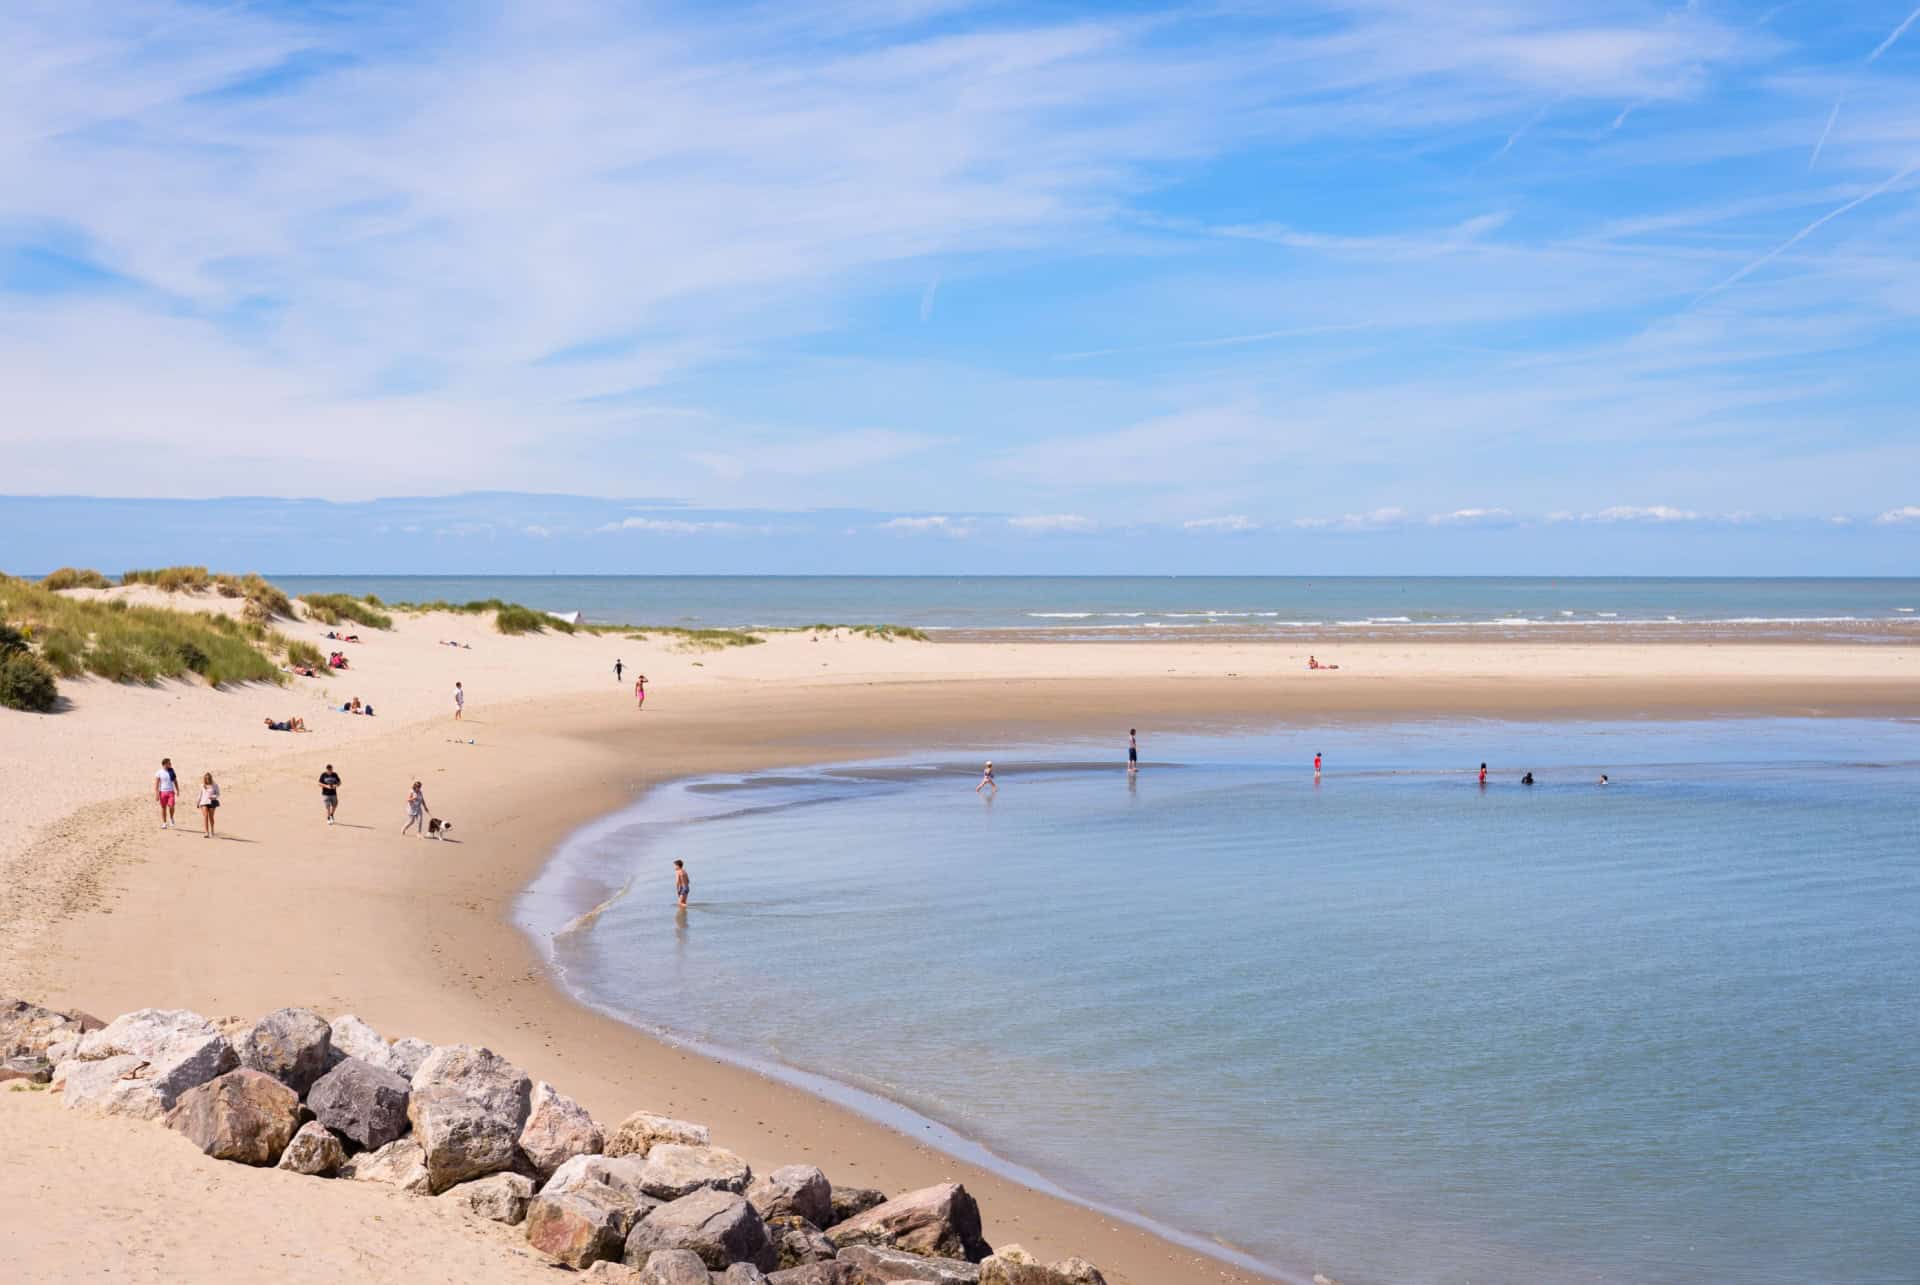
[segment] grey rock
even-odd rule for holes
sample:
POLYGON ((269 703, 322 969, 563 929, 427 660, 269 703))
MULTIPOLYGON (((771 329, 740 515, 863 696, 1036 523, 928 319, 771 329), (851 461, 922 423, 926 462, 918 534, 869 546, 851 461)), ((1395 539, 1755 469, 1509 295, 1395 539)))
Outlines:
POLYGON ((271 1075, 251 1068, 235 1069, 183 1092, 165 1118, 166 1126, 190 1139, 202 1152, 217 1159, 264 1167, 277 1162, 300 1126, 300 1102, 294 1090, 271 1075))
POLYGON ((274 1076, 303 1097, 326 1070, 330 1060, 331 1032, 329 1024, 316 1013, 306 1009, 284 1008, 263 1016, 237 1038, 235 1044, 242 1066, 274 1076))
POLYGON ((61 1064, 63 1091, 67 1107, 102 1114, 155 1120, 174 1107, 182 1094, 236 1068, 237 1058, 231 1045, 219 1034, 177 1035, 173 1043, 160 1045, 147 1055, 128 1053, 108 1056, 96 1061, 73 1059, 61 1064), (98 1068, 110 1065, 115 1069, 106 1073, 98 1068))
POLYGON ((699 1255, 689 1250, 670 1249, 653 1251, 638 1274, 641 1285, 712 1285, 708 1270, 699 1255))
POLYGON ((746 1190, 752 1178, 751 1169, 738 1155, 721 1148, 657 1142, 646 1153, 642 1181, 647 1194, 663 1200, 673 1200, 705 1187, 737 1194, 746 1190))
POLYGON ((128 1054, 150 1059, 163 1049, 185 1037, 199 1038, 220 1033, 217 1027, 205 1017, 187 1010, 170 1010, 147 1008, 121 1015, 101 1029, 81 1035, 75 1056, 87 1060, 95 1060, 128 1054))
POLYGON ((774 1266, 774 1251, 764 1223, 756 1211, 739 1195, 706 1187, 656 1208, 632 1228, 626 1239, 624 1261, 630 1266, 643 1266, 652 1252, 664 1249, 688 1249, 699 1255, 709 1268, 721 1271, 735 1262, 750 1262, 764 1271, 774 1266))
POLYGON ((979 1266, 979 1285, 1106 1285, 1104 1277, 1094 1265, 1081 1258, 1074 1257, 1049 1265, 1043 1265, 1029 1253, 1017 1245, 1009 1245, 990 1256, 979 1266))
POLYGON ((928 1285, 978 1285, 981 1275, 981 1267, 965 1260, 922 1256, 883 1246, 849 1246, 840 1251, 839 1260, 859 1270, 861 1282, 924 1282, 928 1285))
POLYGON ((52 1091, 60 1093, 65 1108, 105 1115, 107 1104, 126 1078, 132 1076, 146 1065, 146 1059, 132 1055, 118 1055, 89 1061, 75 1059, 64 1062, 56 1069, 51 1081, 52 1091))
POLYGON ((307 1093, 307 1105, 318 1121, 362 1150, 377 1150, 405 1134, 408 1128, 409 1083, 393 1071, 349 1056, 322 1075, 307 1093))
POLYGON ((18 999, 0 999, 0 1060, 27 1057, 44 1057, 53 1044, 78 1041, 84 1033, 80 1022, 69 1014, 49 1009, 18 999))
POLYGON ((609 1260, 601 1260, 589 1267, 583 1274, 584 1278, 599 1285, 641 1285, 641 1273, 618 1262, 609 1260))
POLYGON ((884 1245, 931 1257, 962 1258, 976 1263, 993 1253, 982 1234, 978 1205, 960 1184, 945 1183, 901 1195, 828 1229, 830 1238, 843 1249, 851 1245, 884 1245))
POLYGON ((353 1156, 341 1168, 339 1176, 353 1180, 376 1182, 396 1187, 413 1194, 430 1194, 430 1179, 423 1150, 413 1138, 402 1138, 376 1150, 353 1156))
POLYGON ((775 1248, 776 1265, 781 1269, 834 1259, 837 1255, 836 1247, 816 1225, 805 1219, 792 1214, 777 1214, 764 1219, 775 1248))
POLYGON ((331 1176, 347 1162, 345 1149, 338 1137, 316 1121, 307 1121, 294 1135, 281 1155, 277 1168, 310 1176, 331 1176))
POLYGON ((521 1150, 541 1178, 546 1178, 572 1157, 600 1153, 603 1143, 602 1131, 586 1110, 573 1100, 561 1094, 544 1080, 533 1085, 527 1119, 518 1139, 521 1150))
POLYGON ((655 1143, 667 1142, 693 1146, 708 1146, 711 1141, 707 1127, 638 1110, 625 1118, 606 1141, 605 1154, 614 1157, 633 1155, 644 1157, 655 1143))
POLYGON ((621 1199, 637 1203, 644 1202, 649 1206, 659 1203, 646 1195, 643 1181, 644 1161, 633 1157, 612 1158, 602 1155, 583 1155, 570 1158, 558 1168, 540 1189, 543 1194, 554 1194, 596 1186, 611 1188, 621 1199))
POLYGON ((344 1014, 330 1022, 330 1043, 334 1051, 342 1057, 352 1057, 377 1066, 386 1066, 389 1053, 389 1044, 375 1029, 356 1015, 344 1014))
POLYGON ((404 1037, 393 1041, 389 1047, 388 1066, 397 1073, 410 1080, 416 1075, 420 1067, 435 1050, 435 1046, 423 1040, 411 1037, 404 1037))
POLYGON ((876 1189, 836 1186, 832 1187, 831 1210, 829 1218, 821 1226, 829 1227, 846 1221, 886 1202, 886 1193, 876 1189))
POLYGON ((719 1285, 762 1285, 769 1278, 751 1263, 735 1263, 719 1276, 719 1285))
POLYGON ((780 1167, 752 1182, 746 1193, 749 1200, 765 1219, 791 1214, 822 1228, 834 1221, 831 1185, 823 1172, 813 1165, 790 1165, 780 1167))
POLYGON ((765 1278, 769 1285, 869 1285, 868 1278, 862 1276, 856 1268, 843 1261, 830 1261, 776 1271, 765 1278))
POLYGON ((531 1082, 520 1069, 488 1049, 456 1045, 437 1048, 422 1064, 412 1080, 408 1112, 415 1136, 425 1153, 432 1189, 437 1193, 466 1180, 511 1168, 518 1155, 517 1140, 528 1116, 531 1082))
POLYGON ((46 1084, 52 1080, 53 1066, 44 1055, 17 1055, 0 1059, 0 1082, 21 1081, 37 1084, 46 1084))
POLYGON ((537 1250, 572 1268, 582 1269, 599 1260, 620 1256, 622 1243, 620 1228, 625 1214, 604 1188, 571 1190, 550 1195, 544 1192, 530 1201, 525 1220, 527 1242, 537 1250))
POLYGON ((524 1175, 512 1173, 497 1173, 453 1187, 440 1198, 459 1205, 478 1217, 508 1225, 518 1225, 524 1221, 534 1190, 533 1180, 524 1175))

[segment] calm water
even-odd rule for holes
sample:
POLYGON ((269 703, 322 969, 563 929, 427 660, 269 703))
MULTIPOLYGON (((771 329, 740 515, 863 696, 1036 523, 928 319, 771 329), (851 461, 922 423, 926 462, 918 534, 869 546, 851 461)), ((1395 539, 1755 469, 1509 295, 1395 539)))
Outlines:
POLYGON ((291 591, 372 592, 389 601, 506 599, 549 610, 584 612, 588 620, 697 627, 794 626, 818 623, 886 623, 961 634, 1020 632, 1037 637, 1121 639, 1142 636, 1368 636, 1443 635, 1465 629, 1531 636, 1627 631, 1637 635, 1695 637, 1704 630, 1766 636, 1920 640, 1920 579, 1650 579, 1166 577, 284 577, 274 578, 291 591))
POLYGON ((1081 1195, 1234 1244, 1283 1269, 1362 1282, 1913 1282, 1920 1267, 1920 727, 1828 721, 1553 727, 1473 723, 1147 741, 1145 771, 1130 786, 1107 744, 997 752, 1004 787, 991 802, 972 793, 978 764, 944 759, 681 783, 577 835, 522 901, 522 920, 543 937, 632 878, 632 890, 551 943, 571 987, 633 1021, 840 1081, 910 1108, 1081 1195), (678 920, 669 897, 671 856, 691 867, 695 907, 678 920), (1496 769, 1484 792, 1468 771, 1484 756, 1496 769), (1329 757, 1319 786, 1304 766, 1317 748, 1329 757))

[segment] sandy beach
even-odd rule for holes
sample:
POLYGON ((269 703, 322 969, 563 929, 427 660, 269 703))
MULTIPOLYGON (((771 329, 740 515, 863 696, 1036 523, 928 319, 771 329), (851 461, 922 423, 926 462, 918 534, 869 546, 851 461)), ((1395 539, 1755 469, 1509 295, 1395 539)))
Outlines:
MULTIPOLYGON (((979 753, 1037 738, 1207 727, 1465 713, 1497 717, 1920 714, 1920 649, 1909 645, 1386 643, 1342 646, 1336 672, 1308 673, 1304 644, 1059 644, 890 642, 847 635, 781 634, 758 646, 693 652, 665 637, 494 635, 482 617, 403 615, 390 633, 360 628, 350 670, 280 688, 122 687, 91 679, 62 684, 70 706, 50 716, 0 711, 0 772, 13 783, 0 853, 0 993, 105 1016, 149 1004, 248 1017, 288 1004, 359 1014, 387 1034, 485 1044, 574 1094, 603 1121, 642 1107, 703 1122, 757 1167, 804 1160, 841 1182, 901 1190, 953 1176, 979 1196, 992 1242, 1018 1242, 1048 1258, 1077 1252, 1132 1285, 1263 1279, 1070 1203, 1032 1192, 787 1086, 660 1042, 570 1002, 543 972, 539 951, 509 921, 512 903, 566 833, 672 777, 936 748, 979 753), (203 841, 196 816, 159 830, 148 783, 163 754, 188 782, 211 769, 224 789, 219 841, 203 841), (458 841, 433 844, 400 835, 407 786, 417 778, 458 841), (315 778, 330 761, 344 778, 339 826, 324 826, 315 778), (304 717, 309 735, 267 732, 262 718, 304 717), (357 695, 379 715, 360 719, 327 708, 357 695), (650 679, 645 712, 633 709, 634 672, 650 679), (452 720, 455 680, 469 693, 464 720, 452 720)), ((0 1209, 35 1208, 32 1220, 8 1217, 8 1260, 22 1281, 89 1278, 89 1266, 134 1281, 272 1273, 284 1280, 552 1279, 551 1269, 510 1236, 463 1234, 434 1203, 334 1183, 293 1209, 285 1175, 216 1165, 151 1126, 73 1119, 40 1094, 0 1093, 0 1131, 36 1159, 0 1170, 0 1209), (158 1191, 139 1191, 103 1153, 151 1152, 158 1191), (350 1254, 333 1242, 379 1228, 350 1254)), ((323 626, 298 622, 287 630, 325 646, 323 626)))

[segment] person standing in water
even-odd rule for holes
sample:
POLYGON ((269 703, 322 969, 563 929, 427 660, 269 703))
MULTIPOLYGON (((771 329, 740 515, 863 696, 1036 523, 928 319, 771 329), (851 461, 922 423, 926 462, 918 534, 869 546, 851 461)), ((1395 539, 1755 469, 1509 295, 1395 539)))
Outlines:
POLYGON ((456 681, 453 694, 453 700, 455 707, 454 717, 456 721, 461 721, 463 717, 465 698, 463 687, 461 681, 456 681))
POLYGON ((982 779, 976 787, 976 795, 983 790, 990 790, 997 795, 997 782, 995 778, 993 763, 990 759, 985 763, 982 779))
POLYGON ((1313 761, 1313 773, 1316 780, 1321 777, 1323 760, 1321 752, 1316 751, 1313 761))
POLYGON ((154 779, 154 796, 159 807, 162 829, 172 828, 175 820, 175 808, 178 791, 177 775, 169 758, 163 758, 154 779))
POLYGON ((678 909, 687 909, 691 886, 690 877, 684 866, 683 860, 675 859, 673 863, 675 874, 675 891, 678 903, 678 909))
POLYGON ((335 817, 338 801, 338 790, 342 780, 329 762, 318 779, 327 825, 331 826, 335 824, 335 817))
POLYGON ((1137 729, 1130 729, 1129 736, 1127 769, 1130 775, 1138 772, 1138 758, 1137 729))
POLYGON ((1483 787, 1487 784, 1488 769, 1487 765, 1484 761, 1479 767, 1478 776, 1478 784, 1483 787))
POLYGON ((614 669, 616 677, 616 683, 623 681, 623 664, 621 660, 617 658, 614 664, 614 669))

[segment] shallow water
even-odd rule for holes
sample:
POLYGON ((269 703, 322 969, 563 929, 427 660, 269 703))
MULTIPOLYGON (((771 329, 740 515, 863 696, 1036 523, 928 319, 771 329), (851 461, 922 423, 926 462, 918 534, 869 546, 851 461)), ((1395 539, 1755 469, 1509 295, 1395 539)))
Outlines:
POLYGON ((521 906, 526 922, 545 935, 632 878, 633 889, 554 944, 554 957, 583 996, 643 1024, 827 1076, 909 1107, 1082 1194, 1236 1246, 1291 1271, 1324 1270, 1347 1281, 1913 1281, 1920 1266, 1920 761, 1914 725, 1866 722, 1736 722, 1567 726, 1453 723, 1146 741, 1146 769, 1130 784, 1104 744, 997 752, 1003 788, 991 801, 972 793, 978 765, 941 759, 680 783, 577 835, 521 906), (670 857, 691 868, 695 906, 683 919, 672 911, 670 857), (1471 779, 1482 756, 1496 768, 1484 792, 1471 779), (1317 748, 1329 757, 1317 786, 1305 766, 1317 748))

